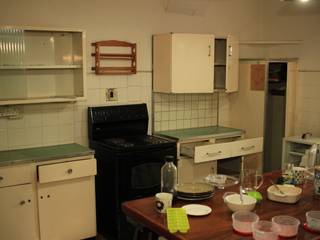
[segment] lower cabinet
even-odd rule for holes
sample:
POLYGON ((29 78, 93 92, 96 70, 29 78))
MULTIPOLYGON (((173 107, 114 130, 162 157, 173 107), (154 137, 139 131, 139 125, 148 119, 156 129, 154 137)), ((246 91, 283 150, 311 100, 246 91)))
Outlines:
POLYGON ((42 162, 38 165, 33 163, 22 165, 16 165, 0 167, 0 240, 79 240, 96 236, 95 182, 96 168, 96 161, 91 155, 84 159, 80 159, 72 158, 52 161, 42 162))
POLYGON ((52 240, 57 239, 62 240, 79 239, 83 239, 95 236, 96 234, 95 202, 94 181, 94 177, 86 177, 82 178, 64 181, 47 183, 39 185, 38 190, 39 219, 40 225, 40 233, 41 239, 48 240, 52 240))
POLYGON ((47 164, 38 166, 38 205, 40 229, 40 233, 41 239, 48 240, 60 239, 58 240, 83 239, 96 236, 95 199, 95 184, 94 175, 96 175, 96 159, 84 159, 86 160, 64 162, 51 164, 47 164))
POLYGON ((36 206, 34 196, 34 192, 32 184, 25 184, 23 185, 11 186, 0 188, 0 239, 7 240, 35 240, 39 239, 38 236, 37 229, 36 206))

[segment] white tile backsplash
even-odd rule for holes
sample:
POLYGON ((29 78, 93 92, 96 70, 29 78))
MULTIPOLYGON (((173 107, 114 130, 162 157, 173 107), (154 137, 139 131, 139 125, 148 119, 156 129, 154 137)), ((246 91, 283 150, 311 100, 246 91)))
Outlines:
MULTIPOLYGON (((213 125, 216 125, 217 109, 217 102, 218 94, 172 94, 154 93, 153 97, 155 110, 155 131, 158 131, 178 129, 194 127, 201 127, 213 125)), ((228 108, 228 100, 222 100, 225 106, 223 107, 228 108)))
MULTIPOLYGON (((135 103, 147 103, 149 115, 149 133, 151 133, 152 123, 152 76, 151 72, 139 72, 134 75, 96 75, 88 71, 87 78, 87 100, 72 104, 68 103, 48 104, 38 104, 21 106, 21 117, 14 119, 0 118, 0 150, 16 149, 20 148, 52 145, 76 142, 84 145, 88 145, 87 111, 87 106, 109 105, 135 103), (118 94, 118 101, 106 101, 105 92, 107 88, 117 88, 118 94)), ((168 118, 164 126, 169 127, 169 111, 168 118)), ((155 127, 160 128, 159 124, 155 124, 155 127)))

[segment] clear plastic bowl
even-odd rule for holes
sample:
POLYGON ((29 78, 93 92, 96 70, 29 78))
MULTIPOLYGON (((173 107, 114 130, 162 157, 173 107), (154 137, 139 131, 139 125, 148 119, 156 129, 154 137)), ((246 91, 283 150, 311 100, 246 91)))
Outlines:
POLYGON ((256 240, 278 240, 278 233, 279 229, 270 221, 259 221, 252 224, 253 238, 256 240))
POLYGON ((256 214, 252 212, 248 211, 237 211, 232 214, 232 220, 233 224, 232 225, 235 231, 241 234, 247 235, 251 235, 252 233, 252 223, 258 222, 259 220, 259 216, 256 214))
POLYGON ((320 211, 308 211, 306 214, 306 216, 307 224, 310 229, 320 231, 320 211))
POLYGON ((279 230, 279 236, 284 237, 293 237, 297 235, 298 233, 298 228, 300 224, 300 221, 297 219, 293 217, 284 215, 279 215, 281 216, 276 216, 272 218, 272 222, 279 230))

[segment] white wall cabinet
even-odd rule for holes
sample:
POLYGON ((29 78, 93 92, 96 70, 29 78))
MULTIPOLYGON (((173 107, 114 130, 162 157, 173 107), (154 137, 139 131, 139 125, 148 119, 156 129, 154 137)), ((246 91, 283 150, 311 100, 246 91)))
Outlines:
POLYGON ((87 157, 70 158, 45 162, 33 163, 22 165, 17 165, 6 167, 0 167, 0 210, 1 214, 0 225, 0 239, 21 240, 21 239, 32 240, 56 240, 83 239, 96 236, 95 184, 94 176, 96 175, 96 161, 91 155, 87 157))
POLYGON ((192 34, 172 33, 170 34, 161 34, 153 36, 153 80, 154 78, 153 88, 154 92, 175 93, 213 93, 213 72, 214 36, 210 34, 192 34))
POLYGON ((21 104, 52 102, 71 102, 85 98, 85 34, 83 30, 61 29, 26 28, 14 27, 2 27, 0 30, 0 105, 21 104))
POLYGON ((34 193, 33 189, 32 184, 25 184, 23 185, 12 186, 4 187, 0 188, 0 211, 1 215, 0 220, 0 239, 21 240, 21 239, 28 240, 34 240, 38 239, 36 215, 36 206, 34 197, 34 193))
POLYGON ((238 90, 238 79, 239 63, 238 64, 239 53, 238 40, 232 36, 216 38, 211 34, 192 34, 172 33, 170 34, 164 34, 154 35, 153 40, 153 88, 154 92, 172 93, 211 93, 215 90, 223 90, 227 92, 234 92, 238 90))

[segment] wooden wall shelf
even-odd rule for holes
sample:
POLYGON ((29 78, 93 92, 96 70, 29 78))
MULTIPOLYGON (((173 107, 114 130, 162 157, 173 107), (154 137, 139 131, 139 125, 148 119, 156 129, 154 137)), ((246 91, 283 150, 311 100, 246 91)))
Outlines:
POLYGON ((125 75, 136 74, 136 43, 131 43, 122 41, 114 40, 108 40, 104 41, 100 41, 91 44, 95 47, 94 53, 90 54, 95 57, 95 67, 92 67, 96 74, 105 75, 125 75), (130 53, 106 53, 102 52, 102 47, 120 47, 129 48, 130 53), (102 66, 100 62, 104 60, 115 61, 130 61, 129 66, 118 66, 110 67, 102 66))

